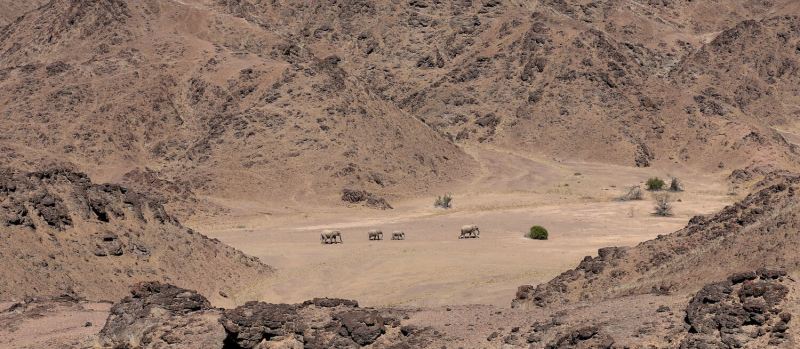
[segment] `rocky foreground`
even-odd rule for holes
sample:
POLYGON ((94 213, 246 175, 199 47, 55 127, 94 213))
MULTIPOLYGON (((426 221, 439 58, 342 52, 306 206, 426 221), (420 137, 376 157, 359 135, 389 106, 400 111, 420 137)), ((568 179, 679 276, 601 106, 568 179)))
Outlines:
POLYGON ((724 280, 707 284, 689 297, 639 296, 571 307, 527 310, 472 306, 437 309, 382 309, 360 308, 354 300, 319 298, 299 304, 271 304, 263 302, 249 302, 232 310, 212 307, 206 298, 194 291, 156 282, 141 283, 134 286, 130 295, 109 308, 70 298, 39 299, 15 304, 0 314, 0 324, 6 326, 0 333, 0 342, 23 348, 52 347, 75 348, 478 348, 790 348, 796 347, 797 285, 793 279, 781 270, 760 269, 755 271, 733 274, 724 280), (42 329, 40 324, 52 324, 53 318, 73 325, 60 327, 57 334, 42 329), (99 314, 108 314, 105 325, 83 321, 98 318, 99 314), (41 334, 35 339, 26 338, 27 331, 41 334))
MULTIPOLYGON (((159 283, 144 283, 133 288, 131 296, 114 305, 108 320, 99 336, 101 344, 117 348, 138 345, 146 347, 201 348, 356 348, 360 347, 395 348, 448 347, 448 343, 460 340, 431 328, 403 324, 404 319, 410 319, 408 312, 388 309, 359 309, 357 302, 338 299, 317 299, 296 305, 249 302, 237 308, 226 310, 212 308, 204 297, 194 292, 159 283)), ((675 323, 667 333, 641 331, 633 338, 617 341, 607 328, 614 324, 571 324, 557 313, 546 321, 519 324, 509 323, 508 333, 492 332, 481 346, 568 348, 610 348, 645 347, 644 343, 657 341, 653 334, 664 335, 664 341, 656 346, 689 348, 794 347, 795 342, 789 331, 795 309, 790 300, 798 295, 796 283, 779 270, 760 269, 756 271, 733 274, 726 280, 708 284, 694 294, 686 306, 676 311, 685 315, 682 323, 675 323)), ((667 306, 660 306, 655 313, 672 312, 667 306)))

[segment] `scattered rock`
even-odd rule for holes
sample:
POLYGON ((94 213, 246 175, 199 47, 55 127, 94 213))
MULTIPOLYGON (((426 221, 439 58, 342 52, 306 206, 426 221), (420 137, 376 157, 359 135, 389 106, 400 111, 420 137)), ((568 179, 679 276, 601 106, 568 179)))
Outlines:
POLYGON ((345 202, 354 204, 359 203, 364 203, 368 207, 384 210, 388 209, 392 209, 392 206, 383 198, 377 196, 364 190, 343 189, 341 199, 345 202))

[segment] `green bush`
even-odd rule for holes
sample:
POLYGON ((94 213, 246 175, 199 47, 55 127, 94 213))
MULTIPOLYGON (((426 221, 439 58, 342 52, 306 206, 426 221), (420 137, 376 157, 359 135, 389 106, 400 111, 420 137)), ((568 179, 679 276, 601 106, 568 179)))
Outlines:
POLYGON ((657 177, 652 177, 646 182, 646 186, 647 190, 654 191, 662 190, 665 186, 666 185, 665 181, 657 177))
POLYGON ((438 196, 434 204, 435 207, 439 207, 444 209, 448 209, 452 207, 452 194, 448 193, 442 196, 438 196))
POLYGON ((531 227, 529 232, 528 235, 529 238, 539 240, 547 240, 548 238, 548 232, 545 228, 541 226, 536 225, 531 227))

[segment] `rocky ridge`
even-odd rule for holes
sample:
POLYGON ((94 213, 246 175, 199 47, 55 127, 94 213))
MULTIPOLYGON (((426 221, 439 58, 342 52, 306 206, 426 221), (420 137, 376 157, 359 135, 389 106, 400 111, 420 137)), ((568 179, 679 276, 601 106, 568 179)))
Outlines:
POLYGON ((166 211, 159 202, 121 186, 110 184, 95 184, 84 174, 63 167, 36 172, 22 172, 5 169, 0 172, 0 239, 6 242, 0 245, 0 252, 4 265, 1 277, 6 280, 0 288, 0 299, 21 299, 27 296, 56 296, 67 294, 92 300, 116 300, 126 295, 128 286, 138 281, 159 280, 196 288, 214 296, 221 292, 232 295, 247 282, 267 277, 272 273, 271 268, 237 250, 185 227, 166 211))

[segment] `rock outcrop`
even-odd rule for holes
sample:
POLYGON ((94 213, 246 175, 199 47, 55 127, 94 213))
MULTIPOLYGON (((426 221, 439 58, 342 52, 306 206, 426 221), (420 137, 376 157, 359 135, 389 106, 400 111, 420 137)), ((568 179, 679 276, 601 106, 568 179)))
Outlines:
POLYGON ((754 272, 745 272, 732 275, 725 281, 708 284, 695 294, 687 307, 685 320, 688 327, 688 334, 681 344, 681 348, 701 348, 705 347, 724 348, 757 347, 761 348, 772 347, 788 347, 791 343, 788 332, 793 310, 787 310, 785 306, 791 289, 796 286, 786 277, 786 271, 760 269, 754 272))
POLYGON ((217 309, 210 306, 208 300, 196 292, 157 282, 137 284, 132 288, 131 295, 113 306, 108 321, 98 337, 104 345, 112 347, 140 346, 150 348, 164 347, 177 348, 314 348, 318 349, 337 348, 355 348, 367 346, 404 348, 421 347, 436 337, 430 329, 401 327, 400 313, 396 311, 359 308, 356 302, 342 299, 316 299, 299 304, 272 304, 261 302, 250 302, 233 309, 217 309))
POLYGON ((121 186, 109 184, 94 184, 85 174, 64 168, 53 168, 43 171, 26 173, 5 169, 0 172, 0 241, 0 260, 4 266, 0 272, 0 276, 5 282, 0 285, 0 299, 20 299, 26 296, 57 296, 68 292, 92 300, 116 300, 125 296, 127 287, 139 281, 152 280, 168 281, 215 295, 221 291, 234 295, 240 285, 270 276, 271 268, 237 250, 185 227, 167 212, 159 202, 121 186))

